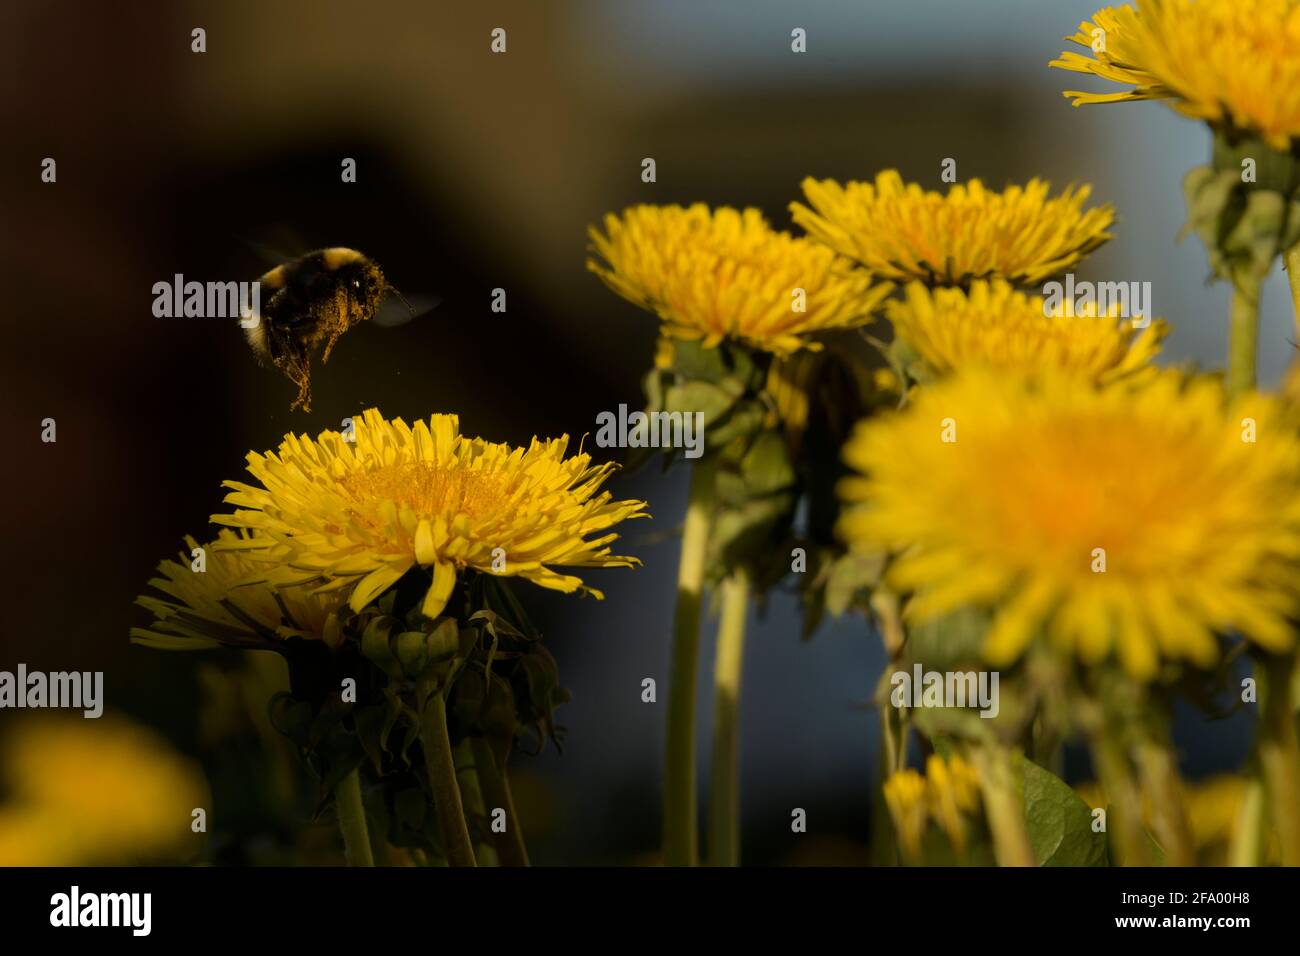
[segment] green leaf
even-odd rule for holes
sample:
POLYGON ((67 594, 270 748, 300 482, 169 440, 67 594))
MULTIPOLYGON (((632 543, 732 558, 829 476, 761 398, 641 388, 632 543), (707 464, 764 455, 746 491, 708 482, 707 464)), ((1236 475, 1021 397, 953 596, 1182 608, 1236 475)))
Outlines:
POLYGON ((1053 774, 1022 756, 1018 761, 1023 784, 1024 805, 1028 834, 1040 866, 1107 866, 1106 833, 1093 831, 1093 811, 1075 791, 1053 774))

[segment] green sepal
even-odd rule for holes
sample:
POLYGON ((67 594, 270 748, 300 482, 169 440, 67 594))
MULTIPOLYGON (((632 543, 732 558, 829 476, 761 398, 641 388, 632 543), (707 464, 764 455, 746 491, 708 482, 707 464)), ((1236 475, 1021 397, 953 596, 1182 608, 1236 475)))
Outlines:
POLYGON ((389 639, 392 631, 399 623, 396 619, 386 615, 377 615, 367 622, 362 631, 361 640, 361 648, 363 656, 391 678, 400 678, 403 674, 402 664, 392 652, 389 639))
POLYGON ((720 385, 699 381, 692 381, 670 386, 664 391, 664 408, 648 410, 649 415, 660 411, 669 413, 678 412, 684 415, 701 413, 703 426, 707 428, 720 420, 740 398, 740 394, 720 385))
POLYGON ((934 381, 938 377, 916 350, 903 338, 895 336, 886 349, 885 354, 887 361, 901 381, 926 384, 934 381))
POLYGON ((866 610, 869 606, 870 595, 880 583, 885 564, 886 557, 884 553, 867 553, 854 551, 843 554, 830 563, 824 586, 824 607, 832 616, 840 617, 851 609, 866 610))
POLYGON ((1236 284, 1263 279, 1277 257, 1300 241, 1300 157, 1293 153, 1282 153, 1257 140, 1220 129, 1215 136, 1212 165, 1193 169, 1184 177, 1184 191, 1189 213, 1182 235, 1195 232, 1205 245, 1213 273, 1236 284), (1248 159, 1254 162, 1254 182, 1243 182, 1243 161, 1248 159))
POLYGON ((929 670, 952 670, 963 664, 980 661, 991 618, 988 612, 979 608, 964 607, 947 615, 918 623, 910 623, 907 628, 908 640, 908 656, 913 661, 919 661, 929 670))
POLYGON ((706 432, 704 454, 713 454, 725 448, 733 442, 744 442, 763 428, 767 414, 766 409, 759 401, 745 400, 734 404, 731 408, 730 413, 706 432))

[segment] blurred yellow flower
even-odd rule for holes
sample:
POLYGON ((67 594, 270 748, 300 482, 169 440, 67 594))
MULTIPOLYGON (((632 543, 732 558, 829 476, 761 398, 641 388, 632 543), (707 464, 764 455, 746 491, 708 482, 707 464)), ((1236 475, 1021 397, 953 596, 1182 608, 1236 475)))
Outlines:
POLYGON ((644 501, 616 501, 600 487, 616 466, 594 464, 585 452, 565 458, 569 438, 533 441, 527 449, 461 436, 457 415, 434 415, 411 426, 370 409, 356 421, 353 436, 326 430, 317 438, 288 435, 276 453, 248 454, 248 468, 261 487, 229 480, 226 501, 237 509, 232 515, 213 515, 213 522, 250 529, 254 538, 218 541, 215 548, 239 550, 266 569, 257 577, 279 587, 319 584, 321 591, 345 591, 353 611, 365 607, 416 565, 433 571, 422 609, 429 618, 442 613, 462 568, 522 577, 538 585, 568 593, 581 589, 601 598, 578 577, 557 573, 552 567, 634 567, 637 559, 612 554, 609 545, 619 537, 608 530, 626 519, 646 516, 644 501))
MULTIPOLYGON (((1246 778, 1233 774, 1220 774, 1193 782, 1183 782, 1181 795, 1193 846, 1199 865, 1220 866, 1229 865, 1229 851, 1239 824, 1239 816, 1246 791, 1246 778)), ((1093 808, 1105 808, 1110 803, 1106 794, 1098 782, 1080 783, 1075 789, 1083 800, 1093 808)), ((1275 834, 1270 833, 1263 846, 1265 864, 1276 863, 1278 847, 1275 834)), ((1149 827, 1154 816, 1150 796, 1143 796, 1143 816, 1149 827)))
POLYGON ((822 356, 809 353, 801 353, 785 358, 776 358, 769 367, 766 382, 766 392, 770 396, 773 410, 771 416, 791 434, 801 433, 807 427, 811 410, 813 390, 818 383, 819 373, 823 371, 820 360, 822 356))
POLYGON ((821 347, 809 334, 865 324, 891 290, 888 284, 872 285, 871 279, 818 244, 772 229, 757 209, 710 208, 697 204, 685 207, 641 205, 627 209, 621 216, 606 215, 603 234, 596 226, 588 229, 594 256, 586 264, 612 291, 659 316, 664 336, 714 347, 729 337, 778 356, 821 347))
POLYGON ((963 853, 967 842, 967 816, 976 813, 980 805, 979 779, 974 767, 955 754, 947 760, 935 753, 927 757, 926 772, 931 814, 957 850, 963 853))
POLYGON ((1223 774, 1185 785, 1183 797, 1193 844, 1198 851, 1210 848, 1226 850, 1236 829, 1241 804, 1245 796, 1246 778, 1229 774, 1223 774))
POLYGON ((5 781, 6 800, 0 807, 0 866, 59 866, 186 862, 201 850, 205 834, 192 832, 195 808, 210 816, 212 809, 205 779, 197 765, 175 752, 166 741, 149 729, 117 718, 86 719, 44 716, 19 723, 2 741, 0 769, 5 781))
POLYGON ((342 637, 337 613, 346 603, 336 592, 315 593, 300 587, 276 588, 266 583, 245 584, 249 577, 258 574, 262 567, 249 560, 240 548, 273 546, 273 541, 259 541, 245 531, 222 530, 217 539, 202 548, 203 571, 195 569, 197 540, 187 536, 178 560, 164 560, 158 567, 159 576, 148 583, 165 596, 141 595, 135 602, 151 612, 155 620, 149 628, 131 628, 132 641, 143 645, 166 650, 200 650, 222 645, 261 648, 292 637, 321 640, 334 647, 342 637))
POLYGON ((884 798, 905 856, 914 861, 921 857, 923 833, 931 820, 937 823, 959 855, 965 851, 968 839, 968 818, 980 812, 980 798, 978 778, 975 768, 956 754, 946 759, 932 753, 927 759, 925 776, 909 768, 895 773, 886 780, 883 788, 884 798))
POLYGON ((1098 316, 1095 308, 1085 315, 1064 315, 1064 309, 1047 310, 1043 297, 1026 295, 1002 280, 972 282, 969 292, 956 288, 930 289, 918 281, 907 286, 905 299, 887 302, 886 313, 897 335, 911 346, 934 372, 942 375, 973 366, 1021 374, 1062 373, 1102 383, 1149 367, 1168 329, 1163 321, 1154 319, 1145 331, 1135 327, 1133 320, 1120 318, 1114 310, 1108 316, 1098 316))
POLYGON ((920 857, 922 840, 927 822, 926 786, 924 777, 913 769, 905 769, 891 775, 883 784, 883 794, 885 802, 905 856, 914 860, 920 857))
POLYGON ((973 370, 919 390, 905 412, 861 423, 845 448, 845 460, 862 475, 843 480, 840 533, 855 547, 896 549, 900 553, 889 572, 893 586, 914 593, 905 612, 914 620, 934 619, 965 605, 997 607, 984 650, 994 665, 1010 665, 1039 633, 1093 665, 1115 652, 1127 671, 1139 679, 1152 679, 1162 658, 1211 665, 1217 658, 1217 633, 1236 632, 1271 651, 1286 650, 1294 641, 1291 621, 1300 605, 1300 437, 1277 400, 1255 393, 1227 405, 1218 380, 1162 373, 1140 388, 1097 388, 1075 379, 1050 377, 1038 382, 973 370))
POLYGON ((1033 178, 1026 187, 1012 186, 1002 193, 987 190, 977 178, 955 186, 945 195, 904 182, 896 169, 879 172, 874 183, 805 179, 801 185, 809 205, 790 203, 794 220, 814 238, 840 254, 854 260, 879 277, 900 281, 918 280, 930 285, 967 285, 976 278, 1002 278, 1018 285, 1034 284, 1069 268, 1108 239, 1115 212, 1108 204, 1084 211, 1091 187, 1081 186, 1049 199, 1049 183, 1033 178))
POLYGON ((1102 7, 1067 40, 1086 48, 1091 55, 1065 51, 1050 66, 1129 85, 1131 89, 1108 93, 1065 91, 1075 105, 1148 99, 1171 99, 1173 107, 1187 116, 1257 134, 1277 150, 1286 151, 1300 132, 1300 3, 1295 0, 1138 0, 1136 6, 1102 7))

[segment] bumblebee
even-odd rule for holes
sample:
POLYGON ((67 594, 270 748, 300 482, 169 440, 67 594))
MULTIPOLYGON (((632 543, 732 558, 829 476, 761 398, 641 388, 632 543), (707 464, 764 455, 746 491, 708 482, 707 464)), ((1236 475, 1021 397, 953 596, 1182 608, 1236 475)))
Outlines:
POLYGON ((336 247, 314 251, 268 271, 259 278, 261 305, 256 321, 245 323, 246 338, 259 360, 268 360, 298 387, 298 394, 289 409, 311 410, 311 355, 323 343, 322 363, 326 363, 339 338, 353 326, 373 318, 383 299, 391 291, 409 307, 387 280, 378 264, 353 248, 336 247))

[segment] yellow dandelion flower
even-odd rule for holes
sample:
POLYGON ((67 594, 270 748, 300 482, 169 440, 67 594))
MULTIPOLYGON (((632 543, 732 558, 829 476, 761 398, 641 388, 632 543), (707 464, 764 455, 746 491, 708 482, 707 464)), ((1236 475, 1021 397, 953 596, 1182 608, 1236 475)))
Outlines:
POLYGON ((697 203, 689 207, 640 205, 626 210, 622 216, 606 215, 604 233, 595 227, 588 229, 593 251, 599 258, 588 259, 587 266, 615 293, 660 316, 664 336, 714 347, 729 337, 778 356, 821 347, 807 336, 826 330, 854 327, 867 322, 891 289, 876 283, 822 246, 771 228, 758 209, 709 208, 697 203))
POLYGON ((255 538, 218 542, 217 548, 243 551, 249 559, 269 567, 261 577, 278 586, 320 585, 320 589, 346 591, 352 610, 363 608, 415 566, 432 570, 432 582, 424 598, 423 613, 434 618, 446 606, 461 568, 515 576, 567 593, 581 589, 601 598, 578 577, 557 573, 552 567, 633 567, 637 559, 613 554, 608 546, 619 537, 608 530, 626 519, 646 516, 644 501, 617 501, 600 488, 616 466, 592 464, 588 453, 565 457, 569 439, 533 440, 527 449, 460 435, 457 415, 434 415, 409 427, 402 419, 387 420, 372 408, 357 420, 352 438, 327 430, 317 438, 288 435, 275 453, 248 454, 248 469, 261 486, 229 481, 226 502, 238 508, 232 515, 214 515, 213 522, 253 530, 255 538))
POLYGON ((1300 610, 1300 493, 1300 439, 1277 400, 1254 392, 1228 404, 1217 380, 1162 373, 1140 388, 1101 388, 1065 376, 1035 382, 977 370, 961 374, 919 391, 906 411, 861 424, 845 448, 845 460, 862 475, 845 479, 839 491, 848 505, 839 531, 854 547, 888 547, 901 552, 889 575, 894 587, 915 593, 906 611, 914 620, 933 619, 964 606, 996 607, 984 652, 994 665, 1008 665, 1039 633, 1091 665, 1114 653, 1133 677, 1151 679, 1163 658, 1209 665, 1217 658, 1216 633, 1235 632, 1273 652, 1290 648, 1294 639, 1288 618, 1300 610))
POLYGON ((925 778, 914 770, 906 769, 890 776, 883 785, 883 794, 888 811, 897 833, 905 856, 915 860, 920 857, 922 840, 928 819, 928 808, 925 778))
MULTIPOLYGON (((1240 823, 1239 816, 1246 792, 1246 778, 1233 774, 1219 774, 1199 781, 1182 783, 1181 795, 1193 846, 1202 865, 1228 865, 1227 853, 1240 823)), ((1110 801, 1099 782, 1087 782, 1074 787, 1081 798, 1092 808, 1106 808, 1110 801)), ((1264 849, 1265 862, 1275 862, 1277 848, 1275 835, 1269 834, 1264 849)), ((1143 820, 1151 827, 1155 809, 1149 795, 1143 795, 1143 820)))
POLYGON ((1199 850, 1218 845, 1227 845, 1231 840, 1236 829, 1241 804, 1245 796, 1246 782, 1244 778, 1229 774, 1220 774, 1197 782, 1185 784, 1183 794, 1188 822, 1194 846, 1199 850))
POLYGON ((1190 117, 1256 134, 1276 149, 1285 152, 1300 133, 1300 3, 1295 0, 1138 0, 1136 6, 1103 7, 1066 40, 1086 48, 1092 56, 1066 51, 1050 66, 1130 85, 1131 89, 1111 93, 1065 92, 1075 105, 1167 98, 1177 110, 1190 117))
POLYGON ((178 560, 164 560, 150 585, 164 596, 142 595, 136 601, 155 617, 151 627, 131 629, 132 641, 146 646, 171 650, 200 650, 222 645, 264 648, 275 641, 296 637, 321 640, 334 647, 341 638, 338 614, 346 602, 337 592, 316 593, 301 587, 276 588, 264 582, 248 584, 263 568, 246 557, 243 548, 272 546, 274 542, 257 540, 246 532, 222 531, 216 540, 202 547, 203 570, 195 570, 197 540, 187 536, 178 560))
POLYGON ((676 345, 672 339, 661 336, 657 341, 653 364, 656 369, 664 370, 671 369, 676 359, 676 345))
POLYGON ((980 805, 979 779, 974 767, 955 754, 947 760, 938 754, 931 754, 926 761, 926 775, 930 812, 959 854, 966 849, 968 830, 966 816, 976 813, 980 805))
POLYGON ((980 808, 978 777, 974 767, 957 755, 946 758, 933 753, 927 759, 925 776, 908 768, 890 775, 883 787, 884 798, 905 856, 915 861, 921 855, 923 835, 930 820, 935 821, 959 854, 965 850, 968 838, 968 817, 977 814, 980 808))
POLYGON ((809 205, 790 203, 793 217, 813 238, 883 278, 901 281, 918 280, 930 285, 965 285, 977 278, 1002 278, 1018 285, 1034 284, 1069 268, 1108 239, 1115 214, 1109 205, 1083 210, 1092 189, 1085 184, 1049 199, 1049 184, 1038 178, 1000 193, 987 190, 977 178, 955 186, 945 195, 903 182, 897 170, 880 171, 873 183, 805 179, 801 185, 809 205))
POLYGON ((898 376, 892 369, 887 368, 875 369, 871 374, 872 385, 878 392, 894 395, 901 394, 903 385, 898 376))
POLYGON ((930 289, 918 281, 907 286, 905 299, 888 302, 885 311, 897 335, 912 347, 935 373, 942 375, 974 366, 1014 373, 1063 373, 1102 383, 1148 368, 1169 328, 1162 320, 1155 320, 1143 331, 1130 319, 1119 318, 1117 306, 1101 317, 1094 308, 1081 315, 1067 315, 1064 307, 1048 308, 1043 297, 1026 295, 1002 280, 972 282, 969 292, 956 288, 930 289))
POLYGON ((63 717, 45 717, 21 723, 5 740, 0 764, 6 784, 6 800, 0 807, 0 865, 94 865, 185 861, 201 849, 203 836, 192 831, 193 809, 212 810, 206 782, 197 765, 175 752, 166 741, 147 728, 111 716, 93 720, 63 717))

